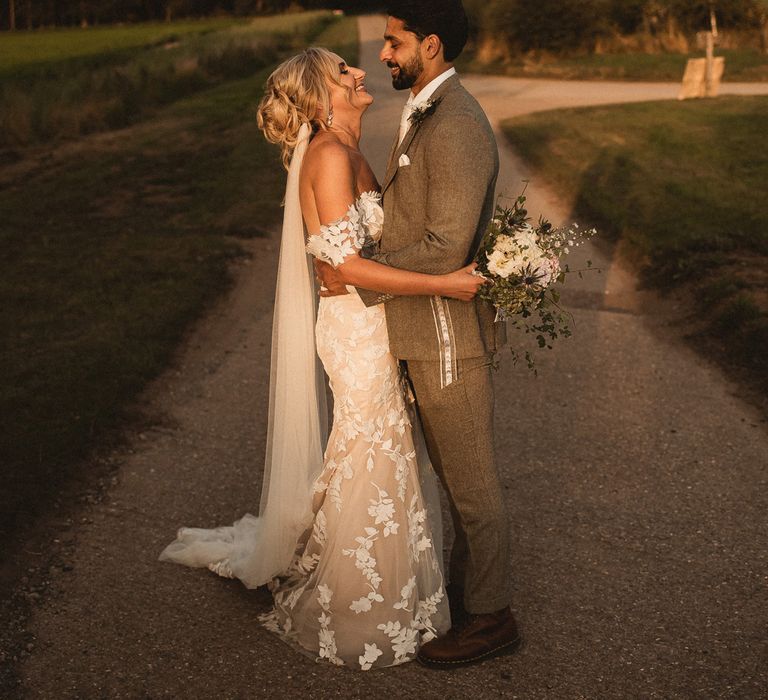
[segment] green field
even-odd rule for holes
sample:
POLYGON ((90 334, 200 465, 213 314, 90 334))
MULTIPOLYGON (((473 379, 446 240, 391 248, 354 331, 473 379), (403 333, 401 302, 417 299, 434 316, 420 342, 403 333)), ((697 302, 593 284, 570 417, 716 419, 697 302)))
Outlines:
POLYGON ((94 27, 86 29, 61 28, 44 30, 7 32, 0 33, 0 75, 9 76, 13 71, 43 64, 49 65, 72 59, 96 57, 102 62, 109 53, 119 53, 129 50, 144 50, 157 46, 163 46, 176 41, 187 40, 195 36, 201 37, 216 32, 227 31, 231 37, 241 34, 264 36, 285 35, 303 36, 309 25, 319 19, 326 22, 333 21, 326 12, 308 12, 294 15, 281 15, 252 19, 225 17, 182 21, 170 23, 163 22, 135 24, 115 27, 94 27))
POLYGON ((55 140, 76 138, 84 134, 123 127, 150 117, 156 108, 228 80, 245 77, 275 60, 281 53, 303 44, 304 38, 317 33, 334 21, 330 13, 312 12, 236 22, 222 19, 174 24, 146 24, 127 27, 26 32, 0 37, 0 162, 12 160, 19 148, 55 140))
POLYGON ((768 175, 768 97, 729 97, 703 101, 663 102, 552 111, 506 121, 502 127, 515 148, 574 205, 577 215, 598 226, 603 234, 620 241, 625 252, 636 261, 648 283, 663 289, 680 288, 691 292, 698 307, 698 322, 706 328, 701 336, 728 365, 745 367, 754 385, 768 394, 768 231, 768 204, 764 196, 768 175))
MULTIPOLYGON (((688 58, 697 58, 702 56, 701 52, 692 54, 654 53, 593 54, 573 57, 517 58, 510 62, 480 62, 471 48, 459 59, 459 66, 463 71, 507 75, 515 77, 592 80, 681 81, 688 58)), ((726 59, 723 81, 768 81, 768 58, 755 49, 717 51, 726 59)))
POLYGON ((228 18, 216 18, 168 24, 164 22, 139 24, 120 27, 94 27, 85 30, 81 29, 65 28, 29 31, 3 32, 0 36, 0 74, 7 74, 16 69, 43 63, 50 63, 89 56, 103 56, 108 53, 143 48, 187 37, 225 29, 235 24, 235 20, 228 18))
MULTIPOLYGON (((243 253, 237 239, 261 235, 279 222, 285 177, 277 149, 265 142, 255 123, 255 108, 276 55, 245 77, 222 79, 154 108, 131 128, 72 141, 61 147, 45 143, 17 150, 15 162, 0 167, 0 242, 3 252, 0 280, 0 350, 4 370, 0 384, 0 466, 0 531, 7 531, 47 505, 59 486, 78 475, 79 460, 125 419, 126 408, 150 379, 165 368, 186 328, 229 286, 229 261, 243 253)), ((358 49, 355 21, 316 14, 262 20, 226 30, 248 35, 279 23, 294 39, 275 49, 281 56, 309 43, 325 45, 354 58, 358 49)), ((219 44, 221 31, 193 37, 202 52, 207 40, 219 44)))

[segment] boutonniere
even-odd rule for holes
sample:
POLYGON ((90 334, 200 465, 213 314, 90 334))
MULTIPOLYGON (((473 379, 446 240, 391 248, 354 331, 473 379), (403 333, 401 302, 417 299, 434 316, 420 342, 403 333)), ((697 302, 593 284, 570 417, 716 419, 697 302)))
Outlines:
POLYGON ((433 114, 439 104, 442 100, 442 97, 435 99, 430 98, 425 103, 414 109, 409 117, 410 123, 414 126, 420 125, 429 115, 433 114))

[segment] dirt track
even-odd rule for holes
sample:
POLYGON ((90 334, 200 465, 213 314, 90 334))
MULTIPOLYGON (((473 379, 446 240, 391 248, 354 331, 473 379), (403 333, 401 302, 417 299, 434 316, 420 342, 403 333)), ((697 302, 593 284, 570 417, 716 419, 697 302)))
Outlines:
MULTIPOLYGON (((180 524, 208 526, 226 523, 257 507, 264 443, 271 315, 277 247, 276 238, 252 242, 252 260, 240 269, 235 291, 200 324, 172 369, 147 392, 153 413, 163 416, 160 426, 139 436, 118 456, 123 465, 104 503, 83 508, 81 521, 67 536, 74 543, 65 568, 51 569, 49 592, 37 603, 31 625, 34 648, 21 667, 25 694, 32 698, 112 698, 411 697, 628 698, 759 698, 768 686, 765 623, 768 607, 766 538, 768 431, 756 411, 739 399, 738 390, 682 343, 676 330, 634 288, 632 276, 597 251, 586 252, 606 271, 572 288, 567 299, 576 316, 576 337, 541 359, 539 378, 506 364, 499 373, 497 388, 498 457, 505 476, 514 546, 515 607, 528 643, 519 655, 448 674, 430 672, 414 664, 366 675, 308 662, 259 627, 255 617, 269 606, 268 597, 207 573, 158 563, 155 557, 180 524)), ((493 118, 571 104, 674 97, 674 86, 571 83, 468 77, 464 81, 493 118)), ((361 19, 364 64, 377 102, 366 123, 365 146, 380 173, 405 95, 394 93, 376 59, 381 20, 361 19)), ((564 220, 568 207, 534 180, 530 189, 532 209, 564 220)), ((514 194, 527 171, 501 141, 503 161, 500 191, 514 194)))

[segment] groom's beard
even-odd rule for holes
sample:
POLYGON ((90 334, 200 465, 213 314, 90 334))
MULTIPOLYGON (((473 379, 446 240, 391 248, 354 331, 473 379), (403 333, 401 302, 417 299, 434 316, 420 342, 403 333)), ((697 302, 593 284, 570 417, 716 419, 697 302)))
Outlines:
POLYGON ((423 71, 423 63, 418 53, 402 67, 398 63, 387 62, 388 68, 399 68, 398 72, 392 77, 392 82, 394 89, 399 90, 410 89, 414 84, 423 71))

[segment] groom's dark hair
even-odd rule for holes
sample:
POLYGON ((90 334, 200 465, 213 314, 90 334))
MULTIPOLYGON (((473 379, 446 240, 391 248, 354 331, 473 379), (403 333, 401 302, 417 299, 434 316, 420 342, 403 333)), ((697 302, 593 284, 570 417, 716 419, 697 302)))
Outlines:
POLYGON ((387 7, 387 14, 403 21, 406 30, 415 34, 421 42, 425 37, 433 34, 439 36, 444 48, 444 58, 447 62, 451 62, 460 55, 466 43, 468 35, 468 20, 461 0, 392 0, 387 7))

